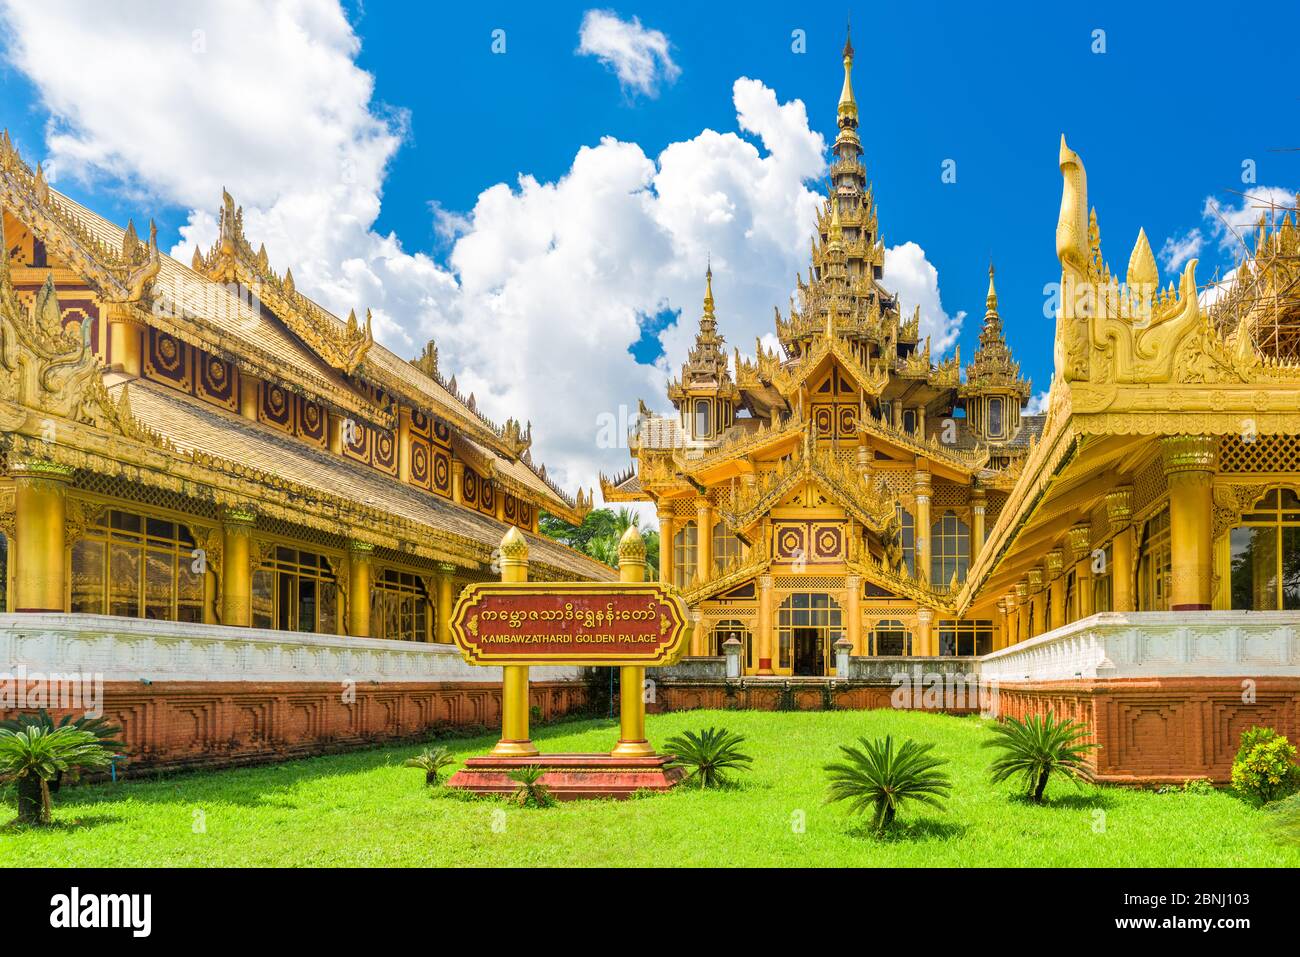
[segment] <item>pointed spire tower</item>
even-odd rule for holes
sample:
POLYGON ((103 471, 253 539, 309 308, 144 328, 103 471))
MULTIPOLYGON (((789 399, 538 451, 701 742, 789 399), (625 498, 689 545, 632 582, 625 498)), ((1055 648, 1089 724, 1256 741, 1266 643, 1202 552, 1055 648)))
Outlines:
POLYGON ((832 150, 827 198, 818 219, 807 283, 799 279, 797 304, 792 303, 789 321, 778 319, 778 334, 788 354, 796 357, 807 349, 813 336, 826 330, 828 322, 838 335, 857 342, 864 355, 879 353, 882 340, 906 339, 898 328, 896 298, 878 283, 883 273, 884 255, 872 193, 862 161, 863 148, 858 134, 859 110, 852 84, 854 49, 847 34, 842 57, 844 76, 837 108, 837 134, 832 150))
POLYGON ((1031 382, 1021 377, 1019 364, 1015 362, 1004 336, 994 279, 995 269, 990 263, 986 309, 977 349, 973 358, 966 368, 966 380, 960 390, 972 429, 980 437, 994 442, 1011 438, 1019 428, 1020 408, 1028 398, 1031 390, 1031 382))
POLYGON ((691 437, 697 440, 714 439, 733 423, 740 396, 729 372, 727 356, 723 350, 724 338, 718 334, 710 262, 706 271, 706 287, 696 340, 683 366, 680 380, 669 383, 668 397, 681 413, 691 437))

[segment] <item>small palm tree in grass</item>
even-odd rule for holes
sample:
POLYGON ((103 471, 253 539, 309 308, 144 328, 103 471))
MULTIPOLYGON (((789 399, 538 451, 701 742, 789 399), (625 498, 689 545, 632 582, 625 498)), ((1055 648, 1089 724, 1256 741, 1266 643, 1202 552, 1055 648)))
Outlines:
POLYGON ((431 786, 438 786, 441 782, 442 773, 449 767, 457 762, 446 747, 437 747, 428 750, 403 762, 404 766, 417 768, 425 771, 426 785, 431 786))
POLYGON ((1083 740, 1087 733, 1085 726, 1070 719, 1058 720, 1052 711, 1043 716, 1030 716, 1025 722, 1011 716, 991 729, 995 736, 981 745, 999 749, 1003 752, 993 763, 990 770, 995 783, 1019 776, 1023 782, 1026 794, 1036 803, 1043 802, 1045 789, 1052 775, 1059 774, 1078 782, 1092 781, 1092 774, 1086 763, 1088 755, 1098 745, 1083 740))
POLYGON ((689 769, 682 783, 691 782, 701 789, 720 787, 731 782, 724 772, 749 770, 753 759, 739 749, 746 739, 742 735, 728 730, 710 727, 699 733, 688 731, 665 742, 664 750, 673 757, 670 767, 681 767, 689 769))
POLYGON ((939 769, 948 761, 929 755, 934 744, 922 744, 908 738, 896 750, 891 734, 872 741, 864 737, 859 739, 860 748, 841 745, 845 760, 824 766, 830 780, 827 802, 848 801, 853 813, 872 812, 872 828, 878 835, 893 826, 899 808, 907 802, 914 801, 942 809, 942 799, 947 797, 951 789, 950 777, 939 769))
POLYGON ((551 803, 550 789, 540 781, 546 772, 542 766, 533 764, 509 772, 509 779, 516 783, 516 787, 510 798, 522 807, 545 807, 551 803))
POLYGON ((50 781, 64 773, 104 767, 111 763, 112 753, 103 746, 95 733, 70 726, 64 726, 51 729, 38 725, 30 725, 17 730, 0 730, 0 778, 15 780, 17 793, 18 822, 26 824, 49 824, 51 817, 50 781))

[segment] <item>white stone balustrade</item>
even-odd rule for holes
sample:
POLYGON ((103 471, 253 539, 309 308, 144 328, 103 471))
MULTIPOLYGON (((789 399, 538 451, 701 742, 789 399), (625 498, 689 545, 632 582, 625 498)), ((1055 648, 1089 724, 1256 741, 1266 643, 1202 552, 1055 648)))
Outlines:
MULTIPOLYGON (((123 681, 370 682, 433 682, 500 683, 501 668, 467 665, 454 645, 423 643, 81 614, 0 614, 0 674, 78 672, 102 675, 103 681, 123 681)), ((529 677, 536 681, 577 680, 578 669, 571 667, 534 667, 529 677)))
POLYGON ((1191 611, 1165 612, 1099 613, 983 657, 979 666, 981 678, 1005 684, 1062 680, 1153 677, 1300 676, 1300 611, 1191 611))

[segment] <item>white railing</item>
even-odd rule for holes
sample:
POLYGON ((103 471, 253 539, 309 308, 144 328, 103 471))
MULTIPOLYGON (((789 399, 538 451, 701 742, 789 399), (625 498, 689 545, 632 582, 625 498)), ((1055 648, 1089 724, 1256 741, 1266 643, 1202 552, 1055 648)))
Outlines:
POLYGON ((1300 676, 1300 612, 1191 611, 1183 612, 1117 612, 1097 614, 983 657, 979 667, 981 679, 1003 683, 1081 679, 1186 676, 1224 677, 1300 676))
MULTIPOLYGON (((105 681, 227 681, 272 682, 296 681, 415 682, 444 681, 487 683, 502 681, 500 668, 467 665, 454 645, 435 644, 81 614, 28 613, 0 615, 0 674, 93 672, 105 681)), ((532 681, 577 680, 577 668, 539 667, 529 670, 532 681)))

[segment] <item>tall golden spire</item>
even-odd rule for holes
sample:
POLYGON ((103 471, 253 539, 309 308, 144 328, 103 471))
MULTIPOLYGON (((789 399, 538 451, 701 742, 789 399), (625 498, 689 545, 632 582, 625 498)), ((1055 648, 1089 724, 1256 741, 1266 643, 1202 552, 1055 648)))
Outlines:
POLYGON ((991 262, 988 270, 989 280, 988 292, 986 298, 986 318, 990 315, 997 316, 998 304, 997 295, 994 283, 994 277, 995 269, 991 262))
POLYGON ((703 319, 714 321, 715 315, 715 307, 711 284, 712 277, 711 266, 711 256, 707 263, 706 270, 706 290, 703 303, 704 309, 703 319))
POLYGON ((854 52, 847 26, 846 29, 846 41, 843 52, 844 82, 838 106, 839 125, 843 127, 850 124, 856 127, 857 119, 857 107, 851 84, 851 75, 854 52))

